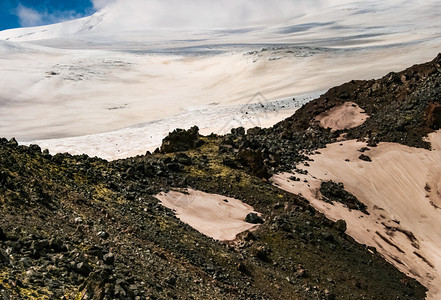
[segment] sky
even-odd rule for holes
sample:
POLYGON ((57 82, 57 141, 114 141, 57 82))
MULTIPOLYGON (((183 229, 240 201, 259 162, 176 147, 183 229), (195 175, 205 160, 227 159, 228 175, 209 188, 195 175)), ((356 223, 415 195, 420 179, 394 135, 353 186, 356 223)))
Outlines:
POLYGON ((22 27, 27 27, 51 24, 79 18, 93 14, 97 10, 105 6, 105 5, 112 0, 0 0, 0 30, 22 27))

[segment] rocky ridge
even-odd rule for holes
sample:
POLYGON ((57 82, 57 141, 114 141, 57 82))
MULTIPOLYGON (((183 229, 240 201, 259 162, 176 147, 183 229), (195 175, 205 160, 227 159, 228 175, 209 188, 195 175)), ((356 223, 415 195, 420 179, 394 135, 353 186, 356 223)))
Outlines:
POLYGON ((236 152, 237 161, 244 161, 244 154, 249 161, 242 164, 258 176, 267 178, 272 174, 279 171, 289 171, 297 167, 298 163, 308 159, 308 155, 317 149, 323 148, 328 144, 343 140, 357 139, 368 142, 368 146, 374 146, 380 142, 393 142, 409 146, 430 149, 430 144, 423 139, 430 133, 441 128, 441 106, 439 96, 441 92, 441 53, 433 61, 411 67, 399 73, 391 72, 381 79, 364 81, 352 81, 331 89, 323 95, 300 108, 293 116, 268 129, 255 128, 248 130, 247 134, 237 130, 224 137, 221 150, 227 152, 236 152), (362 125, 351 129, 334 131, 323 128, 315 121, 316 117, 329 110, 347 102, 354 102, 370 116, 362 125))

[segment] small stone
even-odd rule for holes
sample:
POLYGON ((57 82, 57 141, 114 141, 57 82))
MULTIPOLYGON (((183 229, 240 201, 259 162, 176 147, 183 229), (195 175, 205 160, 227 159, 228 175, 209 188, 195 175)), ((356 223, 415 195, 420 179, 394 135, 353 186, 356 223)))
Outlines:
POLYGON ((227 157, 223 159, 223 164, 228 167, 232 168, 236 168, 238 167, 236 161, 228 157, 227 157))
POLYGON ((77 273, 78 273, 84 276, 88 276, 91 273, 92 269, 90 265, 88 263, 84 262, 79 262, 81 263, 76 264, 76 269, 77 273))
POLYGON ((26 278, 28 282, 32 283, 42 278, 43 278, 42 274, 38 272, 33 269, 31 269, 26 272, 26 278))
POLYGON ((328 294, 327 295, 327 300, 334 300, 338 297, 335 295, 336 294, 330 293, 328 294))
POLYGON ((119 297, 121 299, 125 299, 127 295, 126 290, 125 292, 124 288, 119 285, 116 285, 115 288, 115 296, 119 297))
POLYGON ((237 270, 243 273, 247 273, 248 271, 246 265, 242 262, 240 262, 237 267, 237 270))
POLYGON ((7 253, 4 249, 0 248, 0 263, 4 263, 8 264, 10 263, 10 259, 7 253))
POLYGON ((270 250, 263 246, 259 246, 256 250, 255 257, 263 261, 269 261, 269 254, 270 250))
POLYGON ((20 265, 24 268, 28 268, 32 266, 32 262, 30 258, 26 257, 24 257, 20 259, 19 264, 20 265))
POLYGON ((372 162, 372 159, 368 156, 363 154, 358 157, 361 161, 362 160, 368 162, 372 162))
POLYGON ((106 239, 110 236, 109 235, 107 232, 103 231, 99 231, 97 234, 98 237, 102 239, 106 239))
POLYGON ((307 277, 307 270, 302 267, 304 266, 299 265, 295 273, 296 277, 299 278, 303 278, 307 277))
POLYGON ((165 281, 167 284, 172 286, 176 285, 177 280, 176 277, 172 276, 171 276, 167 278, 166 277, 165 281))
POLYGON ((110 252, 108 253, 103 256, 103 260, 105 264, 109 265, 113 265, 115 260, 115 257, 113 253, 110 252))
POLYGON ((57 238, 53 238, 49 241, 49 245, 51 248, 52 249, 56 251, 61 251, 63 248, 63 241, 62 243, 61 239, 57 238))

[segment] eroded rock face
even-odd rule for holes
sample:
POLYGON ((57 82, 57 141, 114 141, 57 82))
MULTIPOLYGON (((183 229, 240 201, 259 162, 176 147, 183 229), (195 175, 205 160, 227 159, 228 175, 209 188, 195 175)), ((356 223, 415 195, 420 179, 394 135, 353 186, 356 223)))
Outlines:
POLYGON ((427 121, 427 125, 431 128, 435 130, 441 129, 441 104, 438 103, 434 103, 429 105, 426 119, 427 121))
POLYGON ((188 130, 177 129, 172 132, 163 140, 160 151, 162 153, 170 153, 186 151, 199 147, 203 144, 199 137, 199 129, 196 125, 188 130))
POLYGON ((269 178, 270 176, 268 172, 267 168, 264 162, 264 158, 261 152, 254 150, 246 148, 245 149, 241 149, 238 155, 238 159, 243 165, 248 166, 251 170, 252 174, 260 178, 269 178))

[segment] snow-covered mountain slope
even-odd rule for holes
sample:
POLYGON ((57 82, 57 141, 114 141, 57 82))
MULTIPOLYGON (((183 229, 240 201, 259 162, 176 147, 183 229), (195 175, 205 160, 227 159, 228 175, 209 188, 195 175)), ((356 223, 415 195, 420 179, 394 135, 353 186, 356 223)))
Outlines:
MULTIPOLYGON (((427 61, 438 54, 441 40, 441 5, 436 1, 413 2, 400 0, 384 1, 271 1, 224 0, 221 8, 214 5, 220 1, 186 1, 184 7, 182 2, 172 0, 160 1, 118 0, 90 17, 47 26, 0 31, 0 136, 16 137, 22 141, 38 140, 44 146, 41 139, 74 137, 112 132, 111 142, 93 148, 74 142, 78 153, 85 152, 92 155, 104 155, 108 158, 119 157, 117 144, 121 145, 135 126, 153 134, 158 123, 167 124, 167 129, 187 126, 188 120, 201 121, 215 132, 220 132, 226 127, 218 122, 239 115, 243 105, 256 102, 255 95, 261 93, 265 102, 292 98, 300 95, 322 91, 349 80, 379 77, 392 70, 400 70, 412 63, 427 61), (210 114, 200 117, 208 109, 226 115, 218 116, 210 114)), ((147 140, 141 139, 131 146, 142 154, 146 149, 147 140)), ((59 151, 59 142, 50 141, 46 144, 53 151, 59 151)), ((259 122, 268 125, 279 119, 269 119, 259 122)), ((290 108, 278 116, 286 116, 290 108)), ((252 126, 254 121, 244 125, 252 126)))
POLYGON ((0 39, 3 40, 21 42, 52 39, 63 37, 70 37, 76 35, 80 35, 94 30, 95 26, 101 23, 106 12, 105 8, 104 10, 100 11, 89 17, 69 21, 50 25, 33 27, 12 29, 6 30, 0 32, 0 39))
POLYGON ((390 45, 394 43, 415 42, 430 38, 439 37, 441 5, 438 1, 430 0, 422 2, 400 0, 382 1, 377 0, 364 2, 345 0, 323 1, 298 1, 278 0, 272 2, 241 0, 232 5, 230 0, 216 1, 212 0, 206 1, 191 0, 183 3, 172 0, 160 1, 119 0, 89 17, 58 24, 38 27, 14 29, 0 32, 0 39, 14 41, 38 41, 58 38, 60 47, 67 40, 82 40, 98 46, 107 39, 111 42, 121 41, 133 43, 121 47, 128 48, 141 44, 165 41, 186 42, 186 38, 197 37, 207 39, 202 44, 231 42, 242 43, 298 43, 312 45, 328 46, 381 45, 390 45))

